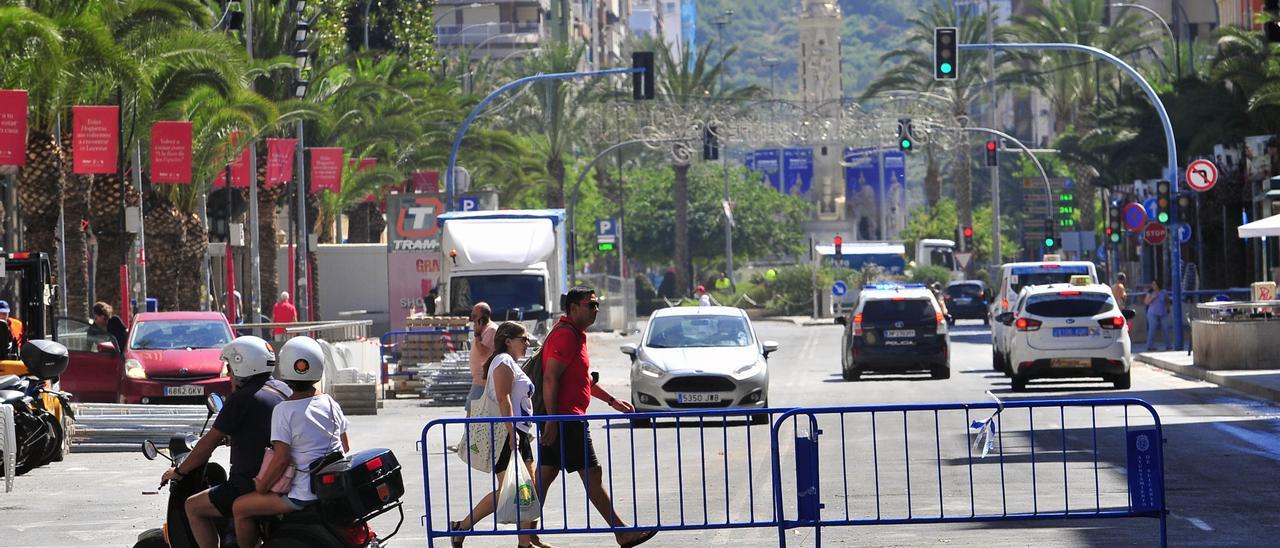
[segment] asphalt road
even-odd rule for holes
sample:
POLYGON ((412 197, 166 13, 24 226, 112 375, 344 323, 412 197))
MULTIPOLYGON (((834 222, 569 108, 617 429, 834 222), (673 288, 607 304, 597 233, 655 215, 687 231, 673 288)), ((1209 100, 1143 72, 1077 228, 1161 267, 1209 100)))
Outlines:
MULTIPOLYGON (((800 327, 787 323, 759 322, 759 337, 780 341, 781 349, 770 361, 772 407, 806 407, 990 401, 987 391, 1007 400, 1136 397, 1154 404, 1164 425, 1169 539, 1173 546, 1271 546, 1280 532, 1278 482, 1280 478, 1280 408, 1137 364, 1131 391, 1116 391, 1101 382, 1032 383, 1029 392, 1013 395, 1007 379, 991 370, 989 334, 981 325, 963 325, 952 332, 952 378, 934 381, 923 375, 869 375, 854 384, 839 379, 837 326, 800 327)), ((868 413, 819 416, 819 488, 823 519, 923 518, 1009 512, 1089 511, 1126 505, 1123 409, 1101 406, 1093 411, 1078 409, 1009 410, 1002 416, 999 443, 973 467, 967 466, 973 438, 967 422, 986 418, 991 411, 909 414, 879 413, 873 426, 868 413)), ((631 524, 741 523, 768 519, 772 515, 769 427, 715 420, 663 422, 634 431, 624 419, 593 427, 596 449, 604 462, 617 510, 631 524)), ((14 493, 0 493, 0 538, 4 546, 130 546, 138 533, 161 522, 167 490, 153 495, 164 464, 123 454, 78 454, 15 479, 14 493)), ((1160 537, 1156 519, 1129 518, 1022 521, 1014 523, 855 525, 822 528, 823 546, 1153 546, 1160 537)), ((389 446, 401 458, 406 485, 405 522, 391 545, 425 545, 423 455, 416 446, 424 425, 433 418, 461 416, 460 408, 422 408, 415 399, 391 402, 375 417, 351 417, 353 447, 389 446)), ((467 493, 476 498, 488 491, 489 477, 468 473, 444 446, 461 433, 452 429, 446 436, 434 430, 426 445, 426 469, 431 472, 433 524, 460 518, 468 506, 467 493)), ((779 544, 776 528, 665 532, 646 546, 773 546, 779 544)), ((602 525, 600 515, 586 512, 579 482, 556 483, 546 502, 545 527, 602 525)), ((637 338, 593 333, 590 354, 606 388, 626 397, 628 362, 616 347, 637 338)), ((794 518, 796 465, 793 424, 786 420, 779 429, 784 513, 794 518)), ((609 535, 547 534, 544 539, 565 547, 612 546, 609 535)), ((787 546, 816 546, 817 536, 812 528, 788 531, 787 546)), ((466 546, 510 546, 515 538, 468 538, 466 546)), ((1135 430, 1151 422, 1140 408, 1130 407, 1128 419, 1135 430)), ((375 519, 374 528, 384 537, 395 527, 397 515, 375 519)), ((592 412, 611 412, 598 403, 592 412)))

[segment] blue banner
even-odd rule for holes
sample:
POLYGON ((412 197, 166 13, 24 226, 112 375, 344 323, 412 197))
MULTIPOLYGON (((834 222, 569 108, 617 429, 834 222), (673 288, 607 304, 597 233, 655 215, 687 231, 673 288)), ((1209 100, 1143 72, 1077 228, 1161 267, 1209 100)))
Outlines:
POLYGON ((782 186, 781 151, 777 149, 755 150, 753 161, 754 169, 763 175, 761 182, 766 183, 776 190, 781 191, 782 186))
POLYGON ((783 193, 790 195, 808 195, 810 190, 814 173, 813 152, 811 148, 789 148, 783 150, 783 193))
POLYGON ((868 240, 893 238, 905 224, 906 204, 905 157, 903 152, 898 150, 886 150, 882 152, 875 148, 868 147, 860 148, 847 147, 844 151, 844 170, 847 217, 855 221, 859 239, 868 240), (882 231, 881 223, 886 225, 882 231), (883 170, 880 164, 883 158, 883 170))

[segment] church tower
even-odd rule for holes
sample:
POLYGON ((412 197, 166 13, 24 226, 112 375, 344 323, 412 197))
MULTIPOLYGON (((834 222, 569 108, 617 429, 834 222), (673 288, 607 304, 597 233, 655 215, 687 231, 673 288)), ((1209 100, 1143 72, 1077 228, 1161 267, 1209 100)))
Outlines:
MULTIPOLYGON (((841 43, 842 15, 836 0, 801 0, 801 8, 798 20, 798 29, 800 40, 800 99, 806 111, 834 119, 840 115, 843 90, 841 72, 841 43)), ((818 219, 829 221, 842 219, 845 208, 843 174, 840 164, 843 153, 843 145, 833 137, 832 141, 809 143, 813 147, 814 177, 811 199, 816 202, 818 219)))

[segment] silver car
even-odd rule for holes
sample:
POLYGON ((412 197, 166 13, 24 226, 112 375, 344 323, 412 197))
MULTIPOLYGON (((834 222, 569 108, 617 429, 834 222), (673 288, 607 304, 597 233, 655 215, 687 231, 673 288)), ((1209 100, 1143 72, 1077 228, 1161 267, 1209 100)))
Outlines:
MULTIPOLYGON (((778 349, 778 342, 757 340, 747 314, 737 307, 667 307, 654 312, 639 344, 622 345, 621 351, 632 357, 631 400, 637 411, 664 411, 721 408, 764 408, 768 406, 768 355, 778 349)), ((768 423, 768 415, 751 416, 753 423, 768 423)))

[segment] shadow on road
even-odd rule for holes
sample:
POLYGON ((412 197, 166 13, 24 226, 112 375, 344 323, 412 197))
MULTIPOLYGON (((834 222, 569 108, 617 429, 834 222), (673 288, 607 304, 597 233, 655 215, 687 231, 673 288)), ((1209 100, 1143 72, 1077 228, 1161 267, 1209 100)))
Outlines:
POLYGON ((933 380, 929 372, 922 372, 918 374, 886 373, 863 372, 859 381, 845 381, 840 374, 833 374, 822 382, 829 383, 877 382, 900 381, 924 381, 933 380))

